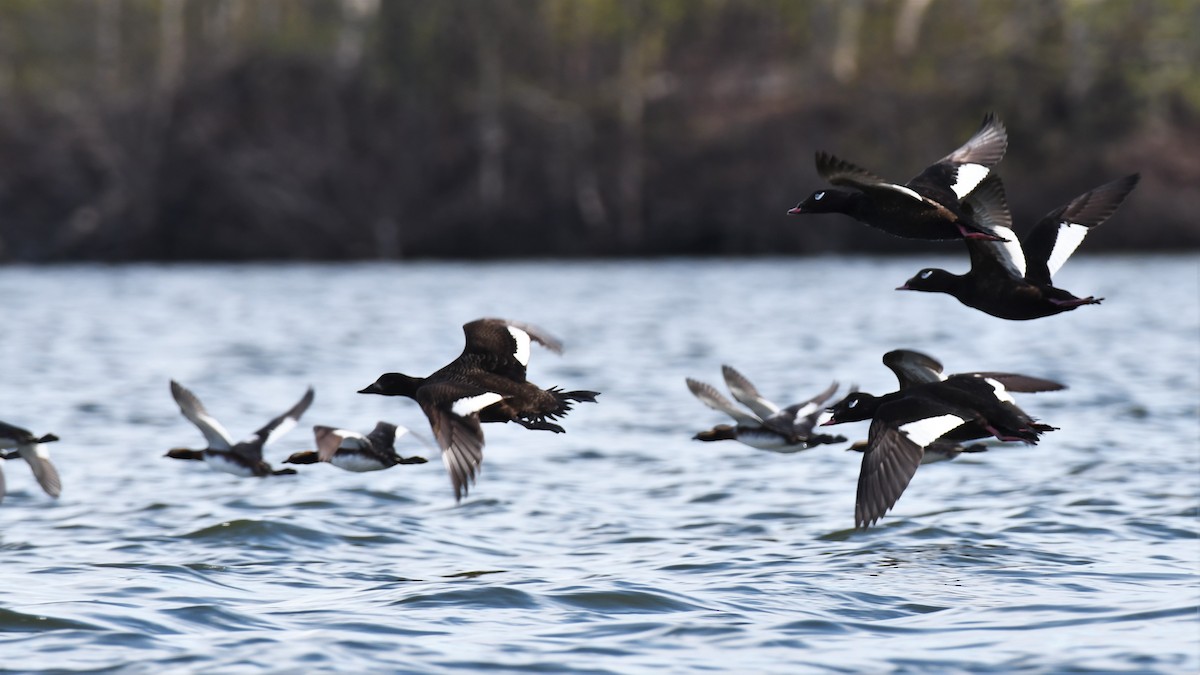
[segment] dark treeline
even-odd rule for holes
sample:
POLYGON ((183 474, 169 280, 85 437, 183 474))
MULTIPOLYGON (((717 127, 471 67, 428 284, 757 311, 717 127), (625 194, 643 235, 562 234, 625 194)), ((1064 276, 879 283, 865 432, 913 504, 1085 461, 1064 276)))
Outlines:
POLYGON ((521 2, 332 0, 82 0, 50 3, 0 0, 0 261, 286 259, 790 253, 929 249, 930 244, 893 239, 838 217, 790 218, 783 213, 819 184, 812 153, 825 149, 891 178, 906 179, 969 137, 989 109, 1001 115, 1010 129, 1010 151, 1001 166, 1019 230, 1082 191, 1136 170, 1144 180, 1115 220, 1089 239, 1088 250, 1176 249, 1200 246, 1200 2, 1143 0, 1012 2, 997 0, 526 0, 521 2))

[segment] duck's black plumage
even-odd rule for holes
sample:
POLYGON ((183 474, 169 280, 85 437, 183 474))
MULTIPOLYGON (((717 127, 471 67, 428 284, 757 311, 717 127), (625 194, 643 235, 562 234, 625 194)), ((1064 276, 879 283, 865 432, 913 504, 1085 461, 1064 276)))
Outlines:
POLYGON ((565 415, 576 402, 594 402, 598 391, 563 391, 557 388, 542 389, 526 379, 530 343, 535 342, 556 353, 562 353, 562 342, 534 325, 494 318, 484 318, 463 325, 465 344, 463 352, 452 361, 425 378, 387 372, 358 393, 408 397, 416 400, 429 420, 458 500, 465 496, 481 464, 484 441, 480 422, 515 422, 527 428, 561 433, 565 430, 553 421, 565 415))
MULTIPOLYGON (((54 498, 61 494, 61 481, 57 470, 49 458, 49 453, 44 444, 60 440, 55 434, 45 434, 39 437, 27 430, 0 421, 0 450, 11 450, 0 454, 0 459, 8 460, 23 459, 30 468, 36 480, 45 493, 54 498)), ((0 470, 0 501, 6 495, 6 486, 2 470, 0 470)))
POLYGON ((816 154, 816 166, 819 175, 833 185, 849 187, 853 190, 828 189, 816 191, 787 213, 792 215, 829 213, 842 213, 871 226, 900 237, 937 240, 946 239, 972 239, 997 240, 1002 237, 976 221, 962 206, 962 200, 976 188, 1002 158, 1007 146, 1007 132, 996 115, 988 114, 977 132, 961 147, 927 168, 906 184, 893 183, 855 165, 823 152, 816 154))
POLYGON ((207 447, 200 450, 181 448, 171 449, 165 456, 177 459, 202 461, 212 469, 245 477, 295 474, 295 470, 289 468, 274 470, 263 458, 263 447, 293 429, 314 399, 313 389, 309 387, 302 399, 284 413, 274 418, 243 441, 235 443, 229 433, 204 407, 198 398, 189 390, 172 379, 170 383, 170 390, 183 415, 201 431, 207 442, 207 447))
POLYGON ((921 464, 928 463, 925 452, 957 450, 961 442, 992 436, 1005 441, 1021 441, 1035 445, 1041 434, 1054 428, 1036 421, 1016 405, 1007 393, 1010 382, 1012 390, 1045 391, 1063 388, 1061 384, 1040 378, 1008 373, 967 373, 944 376, 941 364, 930 356, 910 350, 895 350, 885 355, 884 361, 897 377, 901 389, 880 397, 857 391, 831 407, 828 424, 872 420, 868 440, 865 446, 856 501, 856 527, 866 527, 878 520, 894 505, 921 464))
POLYGON ((1011 218, 1001 180, 991 175, 966 201, 966 206, 976 219, 1004 237, 1006 242, 967 240, 971 269, 962 276, 935 267, 923 269, 897 289, 947 293, 968 306, 1003 319, 1028 320, 1054 315, 1088 304, 1099 304, 1103 299, 1090 296, 1081 298, 1052 284, 1052 275, 1062 266, 1092 228, 1098 226, 1111 216, 1137 184, 1139 175, 1132 174, 1085 193, 1044 216, 1019 244, 1011 228, 1011 218))

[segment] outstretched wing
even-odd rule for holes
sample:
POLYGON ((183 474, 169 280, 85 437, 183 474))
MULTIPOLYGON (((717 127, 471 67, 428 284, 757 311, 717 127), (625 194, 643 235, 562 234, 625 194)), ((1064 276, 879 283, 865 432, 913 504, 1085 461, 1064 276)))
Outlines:
POLYGON ((419 390, 417 400, 430 422, 434 436, 442 450, 442 459, 450 477, 457 502, 466 496, 481 466, 484 438, 479 420, 479 411, 504 399, 501 394, 487 391, 460 383, 442 382, 424 386, 419 390))
POLYGON ((1007 135, 1005 127, 993 113, 988 113, 984 118, 979 130, 963 145, 926 169, 908 183, 909 186, 929 189, 938 192, 949 190, 957 200, 961 200, 977 188, 991 173, 992 168, 1002 159, 1007 147, 1007 135))
POLYGON ((686 377, 686 383, 690 390, 702 403, 711 408, 727 415, 734 419, 737 423, 752 426, 762 426, 762 419, 745 410, 739 408, 726 398, 711 385, 686 377))
POLYGON ((318 460, 322 462, 329 462, 347 439, 354 439, 361 445, 369 444, 365 436, 355 431, 334 428, 326 426, 316 425, 313 429, 315 441, 317 448, 318 460))
POLYGON ((839 385, 836 381, 819 394, 805 401, 794 404, 785 408, 779 413, 780 417, 785 417, 791 420, 791 434, 802 437, 808 437, 819 419, 825 411, 824 404, 836 391, 839 385))
POLYGON ((899 404, 889 404, 882 407, 873 420, 869 432, 868 445, 863 457, 858 484, 855 509, 855 527, 865 528, 873 524, 891 509, 907 487, 921 462, 925 447, 955 428, 963 424, 966 420, 946 410, 934 415, 896 425, 887 421, 889 410, 899 404))
POLYGON ((970 239, 966 240, 973 272, 986 275, 1009 276, 1018 279, 1024 278, 1027 266, 1026 255, 1012 229, 1011 214, 1002 182, 998 176, 991 175, 973 192, 964 200, 964 210, 975 223, 1005 240, 970 239))
POLYGON ((1020 374, 996 372, 971 372, 964 375, 993 379, 997 381, 1008 391, 1031 393, 1063 390, 1068 387, 1064 384, 1051 380, 1020 374))
POLYGON ((945 380, 943 365, 931 356, 914 350, 898 349, 886 353, 883 357, 883 362, 896 376, 901 390, 918 385, 945 380))
POLYGON ((867 192, 883 190, 891 191, 908 197, 917 202, 933 207, 927 200, 910 187, 889 182, 866 170, 831 154, 817 151, 815 159, 818 175, 833 185, 848 186, 867 192))
POLYGON ((311 404, 314 398, 314 390, 309 387, 302 399, 284 413, 274 418, 252 435, 236 445, 233 450, 239 454, 252 459, 262 459, 262 448, 287 433, 296 426, 301 416, 311 404))
POLYGON ((29 465, 35 478, 44 491, 51 497, 57 498, 61 492, 61 482, 58 472, 50 460, 48 450, 40 443, 20 445, 18 449, 20 455, 29 465))
POLYGON ((233 445, 231 437, 224 427, 214 417, 209 414, 196 396, 190 391, 175 381, 170 380, 170 389, 173 397, 179 406, 183 415, 200 429, 206 440, 209 448, 223 450, 230 449, 233 445))
POLYGON ((562 341, 540 328, 531 324, 495 318, 482 318, 463 325, 465 340, 464 352, 460 358, 469 360, 488 371, 519 382, 526 381, 526 369, 530 356, 530 344, 535 342, 560 355, 563 350, 562 341))
POLYGON ((1025 246, 1029 260, 1028 280, 1032 283, 1050 286, 1052 276, 1057 272, 1081 243, 1092 227, 1100 225, 1112 215, 1138 183, 1139 174, 1132 174, 1104 185, 1078 196, 1066 205, 1044 216, 1027 236, 1025 246))
POLYGON ((765 419, 778 413, 781 409, 778 405, 762 396, 753 383, 729 365, 723 365, 722 370, 725 381, 735 400, 746 406, 760 418, 765 419))

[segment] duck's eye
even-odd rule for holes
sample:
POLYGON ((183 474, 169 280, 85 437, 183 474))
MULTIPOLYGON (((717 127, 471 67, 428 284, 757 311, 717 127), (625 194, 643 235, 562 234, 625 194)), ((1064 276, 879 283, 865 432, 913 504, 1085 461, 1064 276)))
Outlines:
POLYGON ((933 273, 933 270, 926 270, 921 273, 920 274, 920 278, 923 279, 927 279, 931 277, 933 273))
POLYGON ((855 400, 851 400, 848 405, 848 408, 852 409, 856 407, 859 402, 856 398, 855 400))
POLYGON ((818 192, 813 195, 813 200, 817 201, 821 200, 825 195, 824 191, 820 192, 818 192))

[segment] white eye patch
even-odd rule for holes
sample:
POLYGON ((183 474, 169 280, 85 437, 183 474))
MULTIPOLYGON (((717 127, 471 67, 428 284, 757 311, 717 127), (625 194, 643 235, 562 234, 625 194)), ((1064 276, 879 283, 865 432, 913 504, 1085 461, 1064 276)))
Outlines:
POLYGON ((934 271, 930 270, 926 270, 919 275, 921 279, 927 279, 931 277, 934 271))
POLYGON ((852 409, 856 407, 859 402, 856 398, 856 400, 849 401, 848 408, 852 409))
POLYGON ((825 195, 826 193, 824 191, 813 194, 813 199, 817 201, 821 200, 825 195))

